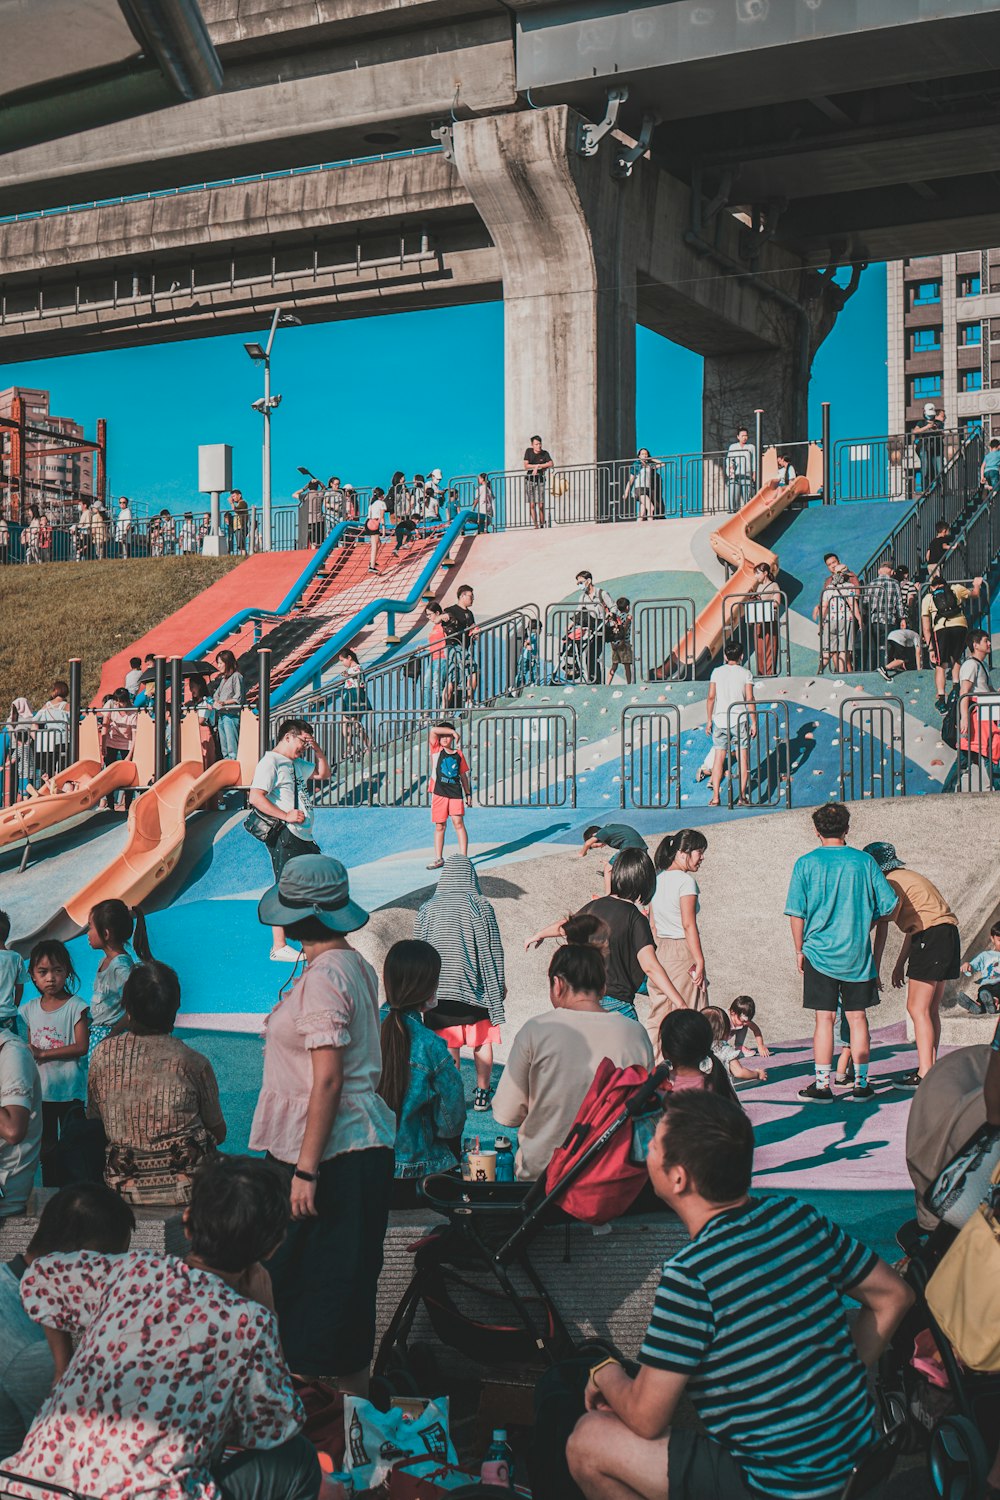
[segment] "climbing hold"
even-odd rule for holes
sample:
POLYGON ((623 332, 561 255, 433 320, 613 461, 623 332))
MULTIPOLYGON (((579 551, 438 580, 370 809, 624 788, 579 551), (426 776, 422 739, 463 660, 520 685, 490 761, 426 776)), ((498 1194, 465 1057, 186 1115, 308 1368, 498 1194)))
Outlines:
POLYGON ((941 766, 945 763, 941 759, 935 758, 930 761, 930 766, 941 766))
POLYGON ((612 695, 613 699, 619 699, 623 696, 623 692, 620 690, 615 690, 612 695))

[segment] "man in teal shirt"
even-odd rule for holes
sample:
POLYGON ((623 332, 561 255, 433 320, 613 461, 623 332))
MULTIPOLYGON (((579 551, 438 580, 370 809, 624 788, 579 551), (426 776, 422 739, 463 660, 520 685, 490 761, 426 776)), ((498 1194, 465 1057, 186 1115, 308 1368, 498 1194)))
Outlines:
POLYGON ((893 913, 898 898, 872 857, 846 846, 851 813, 843 803, 828 803, 816 809, 812 816, 820 847, 799 858, 793 867, 785 909, 790 921, 798 968, 803 977, 803 1005, 815 1012, 813 1048, 815 1067, 815 1081, 799 1091, 800 1097, 819 1102, 832 1102, 830 1075, 833 1061, 834 1021, 839 1002, 848 1020, 855 1079, 851 1100, 867 1100, 875 1096, 868 1078, 870 1043, 867 1009, 880 1003, 870 936, 874 922, 893 913))

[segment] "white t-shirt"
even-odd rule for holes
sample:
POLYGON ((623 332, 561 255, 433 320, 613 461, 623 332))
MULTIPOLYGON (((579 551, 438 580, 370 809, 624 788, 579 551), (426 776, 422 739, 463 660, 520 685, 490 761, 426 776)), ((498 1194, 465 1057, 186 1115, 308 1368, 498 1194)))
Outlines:
POLYGON ((906 648, 915 650, 921 644, 921 636, 916 632, 908 629, 900 628, 887 632, 887 640, 906 648))
POLYGON ((974 657, 970 656, 961 663, 959 678, 960 683, 971 682, 971 692, 976 695, 992 694, 994 690, 989 674, 984 664, 974 657))
POLYGON ((288 830, 303 840, 312 840, 313 802, 309 782, 316 770, 313 762, 300 758, 293 759, 276 751, 269 751, 262 756, 254 772, 250 787, 263 790, 271 802, 282 811, 291 812, 297 807, 305 813, 304 822, 287 824, 288 830))
POLYGON ((381 525, 388 509, 386 501, 382 499, 375 499, 370 502, 367 513, 366 524, 373 532, 376 527, 381 525))
POLYGON ((715 684, 716 694, 713 712, 713 724, 725 728, 728 723, 728 710, 731 705, 743 705, 746 701, 745 687, 753 682, 752 673, 744 666, 733 663, 727 663, 713 669, 710 675, 710 682, 715 684))
POLYGON ((140 687, 141 669, 132 669, 125 675, 124 685, 127 691, 134 697, 140 687))
MULTIPOLYGON (((74 1044, 76 1023, 90 1011, 88 1001, 73 995, 55 1010, 43 1010, 40 996, 22 1005, 21 1012, 31 1045, 44 1050, 68 1046, 74 1044)), ((72 1100, 87 1100, 87 1058, 85 1054, 80 1058, 55 1061, 39 1064, 42 1100, 49 1102, 66 1102, 72 1100)))
POLYGON ((658 938, 684 939, 685 933, 681 917, 681 897, 694 895, 695 899, 695 913, 700 910, 699 887, 693 873, 678 870, 658 872, 651 908, 658 938))
POLYGON ((756 453, 754 445, 750 443, 742 444, 735 440, 729 447, 727 453, 727 471, 731 477, 739 479, 752 479, 756 469, 756 453))
POLYGON ((556 1148, 563 1142, 593 1081, 598 1065, 606 1056, 619 1068, 634 1064, 652 1068, 653 1050, 644 1027, 623 1014, 608 1012, 584 1012, 561 1009, 530 1019, 518 1030, 492 1104, 496 1123, 519 1128, 516 1174, 519 1180, 535 1180, 543 1175, 556 1148))
POLYGON ((39 1070, 26 1043, 13 1033, 0 1029, 0 1107, 15 1105, 29 1110, 29 1124, 24 1138, 16 1146, 0 1140, 0 1186, 4 1194, 0 1201, 0 1217, 23 1211, 31 1188, 39 1156, 42 1132, 41 1093, 39 1070))
POLYGON ((20 954, 13 950, 0 947, 0 1020, 16 1016, 17 1008, 14 1002, 14 992, 17 987, 26 984, 26 968, 20 954))

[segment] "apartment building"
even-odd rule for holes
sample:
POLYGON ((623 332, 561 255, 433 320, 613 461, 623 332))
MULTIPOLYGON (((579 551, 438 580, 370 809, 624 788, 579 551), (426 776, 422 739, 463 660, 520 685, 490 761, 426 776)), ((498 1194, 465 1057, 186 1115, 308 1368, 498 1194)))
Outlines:
MULTIPOLYGON (((84 494, 93 495, 94 477, 94 454, 92 450, 50 454, 40 445, 29 443, 24 472, 29 490, 40 495, 69 497, 84 494)), ((85 437, 83 426, 72 419, 53 415, 50 411, 50 393, 46 390, 12 387, 0 392, 0 416, 11 418, 15 398, 20 397, 24 403, 26 424, 42 429, 56 436, 85 437)), ((6 487, 10 477, 9 439, 0 428, 0 487, 6 487)))

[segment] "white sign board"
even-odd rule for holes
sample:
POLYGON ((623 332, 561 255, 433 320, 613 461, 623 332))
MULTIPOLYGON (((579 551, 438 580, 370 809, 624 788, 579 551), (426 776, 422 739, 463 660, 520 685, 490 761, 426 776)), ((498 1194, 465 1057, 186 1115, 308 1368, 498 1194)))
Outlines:
POLYGON ((222 493, 232 490, 232 446, 227 444, 199 445, 198 452, 198 490, 203 493, 222 493))

